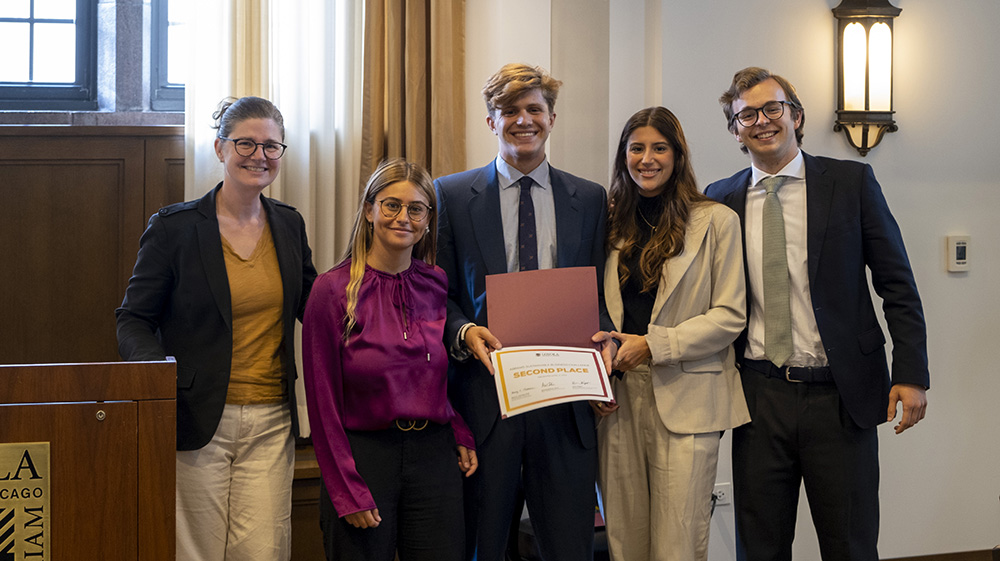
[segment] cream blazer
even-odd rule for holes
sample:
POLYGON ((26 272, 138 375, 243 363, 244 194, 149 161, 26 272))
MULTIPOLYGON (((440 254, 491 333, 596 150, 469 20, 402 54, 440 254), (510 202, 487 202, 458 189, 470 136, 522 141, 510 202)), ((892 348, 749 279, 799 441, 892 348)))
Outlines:
MULTIPOLYGON (((649 364, 658 414, 668 430, 681 434, 695 434, 729 429, 749 422, 750 418, 735 361, 732 343, 744 329, 746 320, 745 279, 743 265, 741 227, 737 214, 723 204, 707 203, 692 208, 687 228, 683 252, 664 264, 646 337, 652 355, 649 364)), ((620 330, 624 312, 618 277, 619 250, 610 252, 605 269, 604 290, 607 307, 616 328, 620 330)))

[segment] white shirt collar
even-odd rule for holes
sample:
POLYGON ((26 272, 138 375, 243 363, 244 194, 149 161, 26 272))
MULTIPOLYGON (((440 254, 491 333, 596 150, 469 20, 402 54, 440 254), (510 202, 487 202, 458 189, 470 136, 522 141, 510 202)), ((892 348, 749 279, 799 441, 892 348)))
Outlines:
POLYGON ((549 179, 549 164, 546 157, 537 167, 527 174, 524 174, 509 164, 499 155, 495 159, 499 185, 500 189, 505 189, 515 184, 525 175, 530 177, 540 186, 544 189, 548 188, 550 184, 549 179))
POLYGON ((757 186, 762 179, 772 176, 785 176, 797 179, 804 180, 805 176, 804 159, 801 150, 798 150, 796 156, 778 172, 774 174, 766 173, 755 166, 751 164, 752 173, 751 186, 757 186))

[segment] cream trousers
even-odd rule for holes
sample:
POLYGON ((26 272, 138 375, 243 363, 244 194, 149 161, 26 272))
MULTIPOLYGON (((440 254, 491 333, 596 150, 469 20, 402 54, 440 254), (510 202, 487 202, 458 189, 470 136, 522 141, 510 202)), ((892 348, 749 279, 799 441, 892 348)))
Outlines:
POLYGON ((294 440, 291 433, 291 417, 288 405, 227 405, 212 441, 200 450, 177 452, 176 496, 177 508, 176 543, 178 561, 286 561, 290 560, 291 532, 291 493, 294 465, 294 440))
POLYGON ((628 372, 623 380, 613 380, 613 391, 620 408, 610 416, 601 420, 598 428, 599 476, 610 556, 613 561, 702 561, 707 559, 711 510, 711 495, 715 482, 720 439, 720 432, 700 434, 675 434, 666 429, 658 415, 649 371, 645 365, 628 372))

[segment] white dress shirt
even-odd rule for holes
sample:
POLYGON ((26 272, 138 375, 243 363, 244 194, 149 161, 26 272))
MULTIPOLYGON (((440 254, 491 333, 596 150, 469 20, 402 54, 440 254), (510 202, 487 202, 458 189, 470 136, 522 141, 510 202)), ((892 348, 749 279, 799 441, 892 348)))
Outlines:
MULTIPOLYGON (((820 336, 812 305, 808 274, 807 197, 804 160, 800 150, 795 158, 775 175, 787 177, 778 192, 784 220, 789 282, 793 353, 787 362, 787 366, 826 366, 828 362, 820 336)), ((764 353, 764 318, 762 252, 762 213, 765 191, 760 181, 771 175, 752 166, 751 184, 747 191, 745 221, 747 264, 750 285, 751 307, 748 329, 748 340, 745 355, 749 359, 767 360, 764 353)))
MULTIPOLYGON (((547 159, 526 175, 534 180, 531 193, 534 210, 538 245, 537 252, 539 269, 547 269, 554 268, 556 263, 556 221, 553 195, 550 180, 550 168, 547 159)), ((520 187, 519 180, 525 175, 507 163, 498 155, 495 160, 500 190, 500 207, 504 237, 505 254, 508 272, 519 272, 518 237, 520 187)))

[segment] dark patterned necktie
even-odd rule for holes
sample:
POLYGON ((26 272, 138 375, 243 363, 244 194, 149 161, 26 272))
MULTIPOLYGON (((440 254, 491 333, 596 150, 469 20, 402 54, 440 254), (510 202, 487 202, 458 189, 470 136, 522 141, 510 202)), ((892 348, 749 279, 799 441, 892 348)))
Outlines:
POLYGON ((536 228, 533 201, 531 195, 531 188, 534 182, 529 176, 524 176, 519 180, 520 190, 519 202, 518 249, 519 271, 538 270, 536 228))

